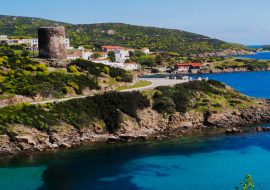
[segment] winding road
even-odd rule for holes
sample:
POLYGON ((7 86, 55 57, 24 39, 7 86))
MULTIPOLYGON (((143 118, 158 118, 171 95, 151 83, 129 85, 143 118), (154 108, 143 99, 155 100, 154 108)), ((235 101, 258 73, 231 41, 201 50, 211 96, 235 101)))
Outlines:
POLYGON ((152 85, 147 86, 139 88, 129 89, 121 91, 122 92, 141 91, 154 89, 161 86, 174 86, 174 85, 186 82, 188 82, 188 80, 169 79, 163 78, 141 78, 138 80, 147 81, 148 81, 152 83, 152 85))
MULTIPOLYGON (((181 80, 175 79, 177 80, 172 79, 158 78, 141 78, 138 80, 148 81, 152 83, 153 84, 148 86, 137 88, 129 89, 120 91, 120 92, 124 92, 141 91, 150 90, 160 86, 174 86, 174 85, 186 82, 189 82, 186 80, 181 80)), ((63 102, 72 100, 76 99, 80 99, 92 96, 94 95, 89 95, 91 96, 77 96, 65 98, 48 100, 36 102, 29 103, 32 105, 38 105, 43 104, 63 102)), ((8 106, 10 105, 3 105, 5 106, 0 106, 0 108, 3 108, 8 106)))

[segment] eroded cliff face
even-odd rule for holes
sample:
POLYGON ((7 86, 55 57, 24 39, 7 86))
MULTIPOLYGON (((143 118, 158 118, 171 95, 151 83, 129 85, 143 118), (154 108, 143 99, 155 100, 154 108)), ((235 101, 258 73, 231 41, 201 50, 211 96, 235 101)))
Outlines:
MULTIPOLYGON (((78 129, 64 123, 51 129, 49 132, 42 132, 36 129, 20 125, 13 125, 10 131, 6 131, 6 134, 0 136, 0 151, 1 155, 21 153, 37 151, 44 151, 53 150, 61 148, 67 148, 85 143, 91 143, 104 142, 108 143, 141 141, 152 140, 160 140, 178 137, 189 134, 200 134, 206 129, 222 129, 224 133, 231 134, 242 133, 246 126, 263 123, 270 122, 270 102, 267 100, 256 100, 256 104, 248 108, 238 109, 225 109, 218 111, 206 111, 204 112, 190 111, 183 115, 176 113, 172 115, 162 115, 158 113, 150 108, 138 111, 138 118, 136 119, 122 113, 120 130, 113 134, 109 134, 104 127, 102 121, 89 124, 90 125, 80 129, 78 129)), ((255 128, 251 128, 251 131, 270 131, 266 128, 257 127, 255 128)))

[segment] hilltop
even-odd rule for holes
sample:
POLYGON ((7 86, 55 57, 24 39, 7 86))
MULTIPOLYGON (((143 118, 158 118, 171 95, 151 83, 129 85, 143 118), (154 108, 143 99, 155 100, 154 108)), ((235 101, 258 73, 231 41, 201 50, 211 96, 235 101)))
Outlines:
POLYGON ((246 47, 236 44, 227 43, 223 41, 205 36, 192 33, 180 30, 151 27, 138 26, 126 24, 118 23, 85 24, 78 24, 78 25, 54 21, 38 18, 27 17, 9 16, 0 15, 0 34, 5 34, 11 36, 37 37, 37 28, 44 26, 63 25, 66 27, 67 37, 71 38, 71 42, 74 46, 87 45, 91 48, 103 45, 120 45, 128 47, 137 48, 149 47, 153 51, 159 51, 176 52, 182 55, 228 50, 242 50, 246 47))

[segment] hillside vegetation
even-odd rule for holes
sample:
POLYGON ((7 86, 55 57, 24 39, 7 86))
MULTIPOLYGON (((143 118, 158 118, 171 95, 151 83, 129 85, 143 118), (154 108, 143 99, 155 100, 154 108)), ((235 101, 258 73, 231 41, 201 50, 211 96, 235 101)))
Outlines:
POLYGON ((178 84, 173 87, 158 87, 153 97, 154 103, 153 108, 160 113, 172 113, 179 112, 183 114, 189 111, 194 110, 199 112, 208 110, 215 111, 222 110, 228 108, 242 108, 250 106, 254 102, 246 96, 240 94, 224 84, 220 82, 212 80, 208 81, 193 81, 188 83, 178 84))
POLYGON ((264 70, 268 70, 270 67, 270 61, 266 60, 245 59, 238 58, 226 58, 226 59, 218 61, 212 63, 210 69, 214 70, 217 69, 218 69, 222 71, 228 69, 246 69, 249 71, 264 70))
POLYGON ((98 78, 101 77, 114 80, 118 82, 132 82, 133 78, 131 74, 123 69, 115 68, 101 64, 89 62, 91 61, 77 60, 73 61, 64 68, 58 70, 55 68, 50 68, 44 63, 39 62, 29 57, 29 52, 15 50, 11 47, 3 45, 0 45, 0 99, 5 99, 11 96, 20 95, 32 98, 39 95, 45 98, 61 98, 73 92, 77 94, 83 94, 83 90, 99 90, 100 88, 98 78))
POLYGON ((137 114, 140 109, 151 108, 162 114, 173 114, 176 112, 183 114, 190 111, 203 112, 208 110, 215 111, 231 108, 235 109, 242 108, 257 104, 251 99, 242 95, 219 82, 215 81, 194 81, 188 83, 176 85, 175 87, 160 87, 154 90, 143 92, 128 92, 126 93, 112 92, 83 99, 72 100, 65 102, 43 105, 35 105, 19 104, 15 106, 11 106, 0 109, 0 125, 3 132, 11 130, 10 126, 16 124, 20 124, 43 131, 49 131, 57 126, 67 124, 71 125, 78 129, 86 127, 93 127, 95 123, 103 124, 104 130, 112 133, 116 132, 125 118, 122 118, 123 113, 139 121, 141 121, 137 114))
POLYGON ((137 26, 117 23, 95 24, 90 24, 76 25, 46 20, 44 19, 24 17, 6 16, 0 16, 0 34, 4 34, 14 36, 36 37, 38 28, 43 26, 62 25, 66 26, 67 35, 71 40, 72 45, 77 46, 82 45, 86 45, 90 48, 96 47, 97 48, 103 45, 120 45, 135 48, 140 48, 147 47, 154 51, 164 51, 181 53, 181 55, 186 55, 195 53, 199 53, 217 51, 228 49, 234 49, 238 50, 245 47, 235 44, 231 44, 204 36, 179 30, 168 29, 149 27, 137 26))

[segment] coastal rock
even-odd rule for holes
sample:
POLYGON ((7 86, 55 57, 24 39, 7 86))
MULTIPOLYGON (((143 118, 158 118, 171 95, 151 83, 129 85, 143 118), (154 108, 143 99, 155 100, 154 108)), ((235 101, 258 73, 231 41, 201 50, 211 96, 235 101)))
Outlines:
POLYGON ((115 136, 110 136, 109 138, 108 136, 107 143, 112 144, 120 141, 120 138, 119 138, 115 136))
POLYGON ((270 128, 268 127, 256 127, 255 130, 257 132, 270 132, 270 128))
POLYGON ((95 124, 94 127, 95 132, 98 134, 103 134, 104 132, 104 127, 103 127, 99 124, 95 124))
POLYGON ((52 144, 51 147, 51 148, 55 149, 59 147, 60 146, 56 144, 52 144))
POLYGON ((5 155, 11 154, 14 153, 14 148, 13 150, 12 143, 11 144, 10 139, 8 135, 0 135, 0 156, 5 155))
POLYGON ((61 139, 57 133, 52 133, 54 134, 50 135, 49 142, 54 144, 55 143, 60 143, 61 141, 61 139))
POLYGON ((33 147, 33 149, 37 151, 41 151, 40 152, 45 150, 46 148, 42 145, 40 144, 33 147))
POLYGON ((233 129, 227 129, 225 133, 228 134, 239 134, 243 133, 243 130, 241 129, 235 128, 231 128, 233 129))
POLYGON ((16 141, 18 141, 20 143, 26 143, 33 146, 36 146, 36 142, 34 141, 32 136, 17 136, 15 137, 16 141))
POLYGON ((135 139, 137 138, 131 135, 128 135, 122 134, 120 135, 119 136, 120 141, 127 142, 131 142, 135 139))
POLYGON ((64 148, 71 148, 71 145, 67 143, 64 143, 64 142, 60 144, 59 147, 64 148))
MULTIPOLYGON (((73 145, 79 145, 83 143, 101 142, 116 143, 124 143, 149 140, 163 140, 191 134, 199 135, 203 135, 204 131, 213 131, 217 130, 221 133, 225 133, 229 135, 234 134, 240 134, 247 130, 243 127, 261 123, 270 122, 270 100, 261 100, 255 99, 252 106, 244 108, 233 108, 233 107, 221 109, 217 111, 210 110, 205 112, 190 111, 185 114, 176 113, 171 115, 163 115, 156 112, 150 108, 138 111, 138 118, 133 118, 121 112, 121 120, 120 129, 114 134, 109 134, 106 130, 102 134, 98 134, 92 123, 87 125, 81 129, 77 129, 72 126, 65 123, 62 123, 58 126, 52 128, 48 133, 39 131, 39 130, 21 125, 16 125, 11 127, 12 130, 6 131, 6 135, 0 136, 0 154, 24 152, 51 150, 56 149, 60 147, 65 148, 69 148, 73 145)), ((251 128, 250 131, 263 132, 270 132, 270 128, 261 126, 256 128, 251 128)))
POLYGON ((137 135, 137 140, 142 141, 147 141, 149 139, 147 135, 139 135, 138 137, 137 135))

